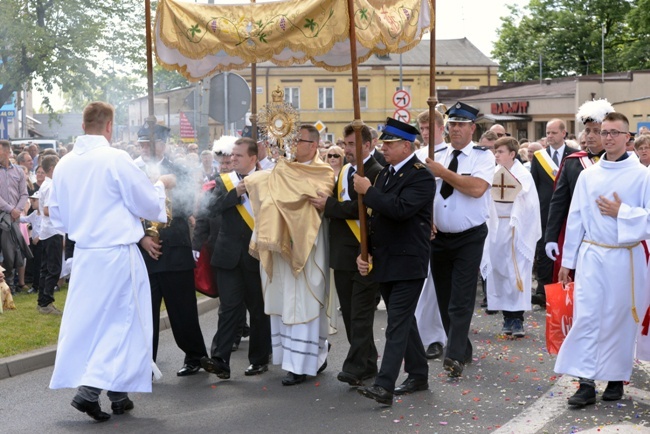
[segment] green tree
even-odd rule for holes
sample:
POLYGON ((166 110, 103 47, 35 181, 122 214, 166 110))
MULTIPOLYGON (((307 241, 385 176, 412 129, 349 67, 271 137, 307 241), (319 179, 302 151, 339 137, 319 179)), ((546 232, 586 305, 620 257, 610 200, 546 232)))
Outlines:
MULTIPOLYGON (((630 53, 630 46, 640 38, 631 29, 629 22, 638 9, 637 2, 650 3, 649 0, 531 0, 529 4, 521 9, 510 5, 511 15, 501 18, 502 24, 498 31, 498 39, 491 54, 500 65, 500 79, 507 81, 522 81, 539 79, 539 65, 541 55, 543 77, 554 77, 591 74, 602 72, 601 61, 601 38, 604 33, 605 41, 605 72, 639 68, 641 64, 630 53)), ((648 28, 647 16, 638 18, 639 27, 648 28)), ((644 46, 646 53, 649 49, 644 46)))
MULTIPOLYGON (((9 99, 12 93, 27 83, 32 84, 45 95, 51 92, 55 84, 66 94, 79 96, 85 92, 102 87, 111 74, 115 74, 117 69, 145 71, 144 2, 133 0, 0 0, 0 84, 4 85, 0 91, 0 105, 9 99)), ((49 100, 46 95, 43 103, 49 107, 49 100)))

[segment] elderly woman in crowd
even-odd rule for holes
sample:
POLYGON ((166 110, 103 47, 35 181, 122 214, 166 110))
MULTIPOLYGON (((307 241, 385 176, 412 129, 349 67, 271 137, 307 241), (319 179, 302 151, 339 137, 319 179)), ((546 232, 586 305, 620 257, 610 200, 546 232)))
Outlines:
POLYGON ((650 135, 642 134, 635 139, 634 146, 635 151, 639 158, 639 160, 644 166, 648 167, 650 164, 650 135))

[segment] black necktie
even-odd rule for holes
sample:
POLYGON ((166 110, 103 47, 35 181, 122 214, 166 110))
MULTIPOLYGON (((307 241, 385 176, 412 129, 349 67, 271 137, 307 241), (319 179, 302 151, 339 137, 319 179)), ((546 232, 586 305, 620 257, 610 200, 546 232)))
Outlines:
MULTIPOLYGON (((452 194, 454 190, 453 186, 444 181, 443 181, 440 192, 441 196, 446 199, 452 194)), ((457 173, 458 165, 458 155, 462 152, 459 150, 453 150, 453 157, 447 169, 457 173)))
POLYGON ((387 185, 391 180, 394 176, 396 172, 394 168, 394 167, 391 166, 389 169, 389 175, 387 178, 385 185, 387 185))
POLYGON ((553 155, 552 159, 557 167, 558 165, 559 167, 558 151, 556 150, 555 149, 553 155))
POLYGON ((350 167, 349 172, 348 170, 348 175, 347 182, 348 180, 348 185, 351 186, 353 185, 353 177, 356 171, 354 167, 350 167))
POLYGON ((237 174, 239 179, 239 180, 243 180, 248 174, 237 174))

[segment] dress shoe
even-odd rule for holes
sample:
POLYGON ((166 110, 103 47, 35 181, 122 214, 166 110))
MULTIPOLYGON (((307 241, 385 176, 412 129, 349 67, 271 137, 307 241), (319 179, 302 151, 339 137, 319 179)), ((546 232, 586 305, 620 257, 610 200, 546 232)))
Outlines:
POLYGON ((256 364, 252 364, 246 369, 245 374, 246 376, 250 376, 259 375, 263 373, 268 371, 268 364, 262 364, 260 365, 256 364))
POLYGON ((485 312, 488 315, 495 315, 499 313, 499 311, 497 310, 492 310, 486 309, 485 312))
POLYGON ((443 353, 443 348, 442 344, 438 342, 433 342, 435 343, 430 344, 427 349, 425 354, 427 359, 437 359, 441 357, 443 353))
POLYGON ((596 400, 596 393, 594 387, 586 384, 581 384, 577 392, 573 396, 568 399, 568 404, 572 406, 582 407, 588 405, 595 404, 596 400))
POLYGON ((339 372, 337 376, 337 380, 348 384, 351 386, 362 386, 363 384, 361 379, 354 375, 353 374, 342 371, 340 372, 339 372))
POLYGON ((602 399, 605 401, 616 401, 622 399, 624 392, 624 386, 623 381, 609 381, 607 386, 605 390, 602 395, 602 399))
POLYGON ((111 416, 107 413, 103 412, 100 407, 99 402, 94 402, 88 401, 78 396, 75 396, 70 404, 79 411, 87 414, 96 421, 101 422, 107 421, 111 416))
POLYGON ((361 387, 357 390, 360 394, 368 398, 373 399, 379 403, 385 405, 392 406, 393 400, 393 394, 384 388, 377 385, 372 385, 374 386, 361 387))
POLYGON ((429 387, 427 379, 423 379, 407 378, 401 385, 395 388, 394 393, 396 395, 401 395, 413 393, 419 391, 427 390, 429 387))
POLYGON ((131 401, 128 397, 120 401, 114 402, 111 403, 111 407, 113 414, 118 415, 124 414, 126 412, 124 411, 129 411, 133 409, 134 408, 134 404, 132 400, 131 401))
POLYGON ((186 362, 181 369, 177 371, 177 376, 181 377, 186 376, 194 375, 200 371, 201 367, 200 365, 187 364, 186 362))
POLYGON ((201 357, 201 367, 207 372, 215 374, 218 378, 223 379, 230 379, 230 368, 227 363, 220 359, 207 357, 201 357))
POLYGON ((536 293, 531 296, 531 303, 535 305, 539 305, 540 307, 545 309, 546 307, 546 298, 545 294, 542 294, 536 293))
POLYGON ((291 386, 296 385, 302 383, 306 380, 306 375, 304 374, 296 374, 292 372, 288 372, 286 376, 282 379, 282 384, 285 386, 291 386))
POLYGON ((235 342, 234 341, 231 352, 236 352, 239 348, 239 343, 235 342))
POLYGON ((456 378, 461 377, 464 369, 464 363, 459 361, 448 358, 445 358, 443 365, 444 370, 448 371, 449 377, 456 378))

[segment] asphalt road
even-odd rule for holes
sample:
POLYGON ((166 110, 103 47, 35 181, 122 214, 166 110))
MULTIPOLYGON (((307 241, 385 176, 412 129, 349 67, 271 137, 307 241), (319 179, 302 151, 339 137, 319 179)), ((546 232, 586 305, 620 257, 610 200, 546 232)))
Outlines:
MULTIPOLYGON (((500 335, 501 315, 488 316, 477 306, 471 336, 475 346, 473 363, 468 365, 462 379, 448 379, 440 361, 430 361, 430 390, 397 398, 392 407, 384 407, 360 395, 353 388, 335 379, 348 349, 341 319, 339 332, 330 336, 332 344, 327 371, 298 386, 288 387, 280 385, 284 373, 277 365, 261 376, 245 378, 247 339, 233 356, 231 361, 232 375, 230 380, 219 380, 216 376, 203 372, 191 377, 179 378, 174 374, 182 364, 183 355, 175 344, 170 330, 162 332, 158 364, 165 377, 155 383, 151 394, 131 394, 136 409, 122 416, 114 416, 106 423, 98 424, 69 406, 74 390, 48 390, 52 368, 46 368, 0 381, 0 433, 73 433, 77 432, 180 433, 184 432, 273 433, 551 433, 595 432, 642 433, 650 432, 645 426, 650 422, 650 369, 638 363, 623 401, 611 403, 598 401, 597 405, 582 409, 568 409, 566 399, 578 388, 571 378, 558 376, 553 372, 554 358, 545 351, 544 322, 545 311, 536 310, 526 316, 527 334, 525 338, 513 339, 500 335)), ((201 325, 208 345, 216 328, 217 314, 215 310, 201 316, 201 325)), ((386 313, 379 309, 375 322, 375 337, 380 354, 383 350, 386 313)), ((102 394, 103 409, 111 409, 108 399, 102 394)))

